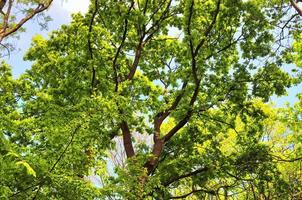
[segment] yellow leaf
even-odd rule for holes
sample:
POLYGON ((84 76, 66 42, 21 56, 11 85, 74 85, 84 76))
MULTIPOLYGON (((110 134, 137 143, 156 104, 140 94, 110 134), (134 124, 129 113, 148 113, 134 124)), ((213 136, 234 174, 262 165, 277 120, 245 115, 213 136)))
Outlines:
POLYGON ((244 123, 238 115, 235 120, 235 128, 237 132, 240 132, 245 130, 245 124, 244 123))
POLYGON ((21 165, 25 167, 26 169, 28 174, 33 176, 36 177, 36 173, 33 169, 27 162, 23 160, 24 161, 20 161, 16 162, 16 165, 21 165))

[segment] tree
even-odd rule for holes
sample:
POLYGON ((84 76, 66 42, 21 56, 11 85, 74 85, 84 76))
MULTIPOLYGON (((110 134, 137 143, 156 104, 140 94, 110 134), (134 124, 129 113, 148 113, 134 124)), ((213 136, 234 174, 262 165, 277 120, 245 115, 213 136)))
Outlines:
POLYGON ((0 37, 1 51, 4 49, 10 50, 9 44, 3 43, 4 39, 10 36, 13 36, 18 31, 22 30, 25 23, 34 17, 38 15, 42 16, 44 19, 38 23, 45 28, 45 22, 51 20, 42 12, 49 8, 53 0, 34 0, 36 1, 22 0, 17 1, 13 0, 0 0, 0 10, 1 14, 0 19, 1 19, 0 24, 0 37))
MULTIPOLYGON (((293 188, 288 179, 284 178, 274 151, 270 147, 270 143, 263 141, 267 132, 267 119, 273 120, 265 110, 270 96, 286 94, 286 88, 300 82, 297 66, 292 72, 283 70, 285 64, 295 62, 300 55, 300 47, 293 49, 286 39, 299 41, 301 25, 295 22, 299 17, 289 3, 281 1, 260 1, 217 0, 199 1, 190 0, 176 1, 167 0, 157 1, 146 0, 134 1, 110 1, 96 0, 91 3, 90 10, 86 16, 74 15, 71 23, 52 33, 48 40, 37 35, 24 58, 33 62, 33 66, 17 80, 12 80, 8 67, 2 63, 3 79, 11 80, 0 87, 5 98, 0 102, 5 105, 1 111, 1 118, 6 119, 1 126, 1 143, 6 144, 2 150, 3 159, 1 189, 6 197, 17 199, 72 199, 75 195, 80 199, 106 198, 111 199, 178 199, 185 198, 196 199, 237 197, 243 199, 289 199, 293 188), (108 160, 108 149, 114 148, 114 137, 122 140, 127 159, 124 167, 116 167, 113 176, 108 172, 112 165, 108 160), (97 174, 101 181, 99 190, 87 180, 97 174), (138 141, 137 134, 146 136, 148 140, 138 141), (6 170, 17 166, 23 166, 12 171, 6 170)), ((297 194, 301 188, 295 188, 297 194)))

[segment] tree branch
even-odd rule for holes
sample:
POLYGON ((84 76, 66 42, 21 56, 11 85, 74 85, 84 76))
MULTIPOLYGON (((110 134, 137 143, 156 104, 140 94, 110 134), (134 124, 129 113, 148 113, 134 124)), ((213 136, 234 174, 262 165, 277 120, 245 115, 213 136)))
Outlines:
POLYGON ((118 84, 119 84, 117 68, 117 60, 120 53, 122 49, 127 36, 128 28, 128 15, 129 15, 131 11, 134 6, 134 2, 133 0, 129 8, 125 17, 124 24, 124 29, 122 37, 122 40, 116 52, 113 62, 114 75, 115 83, 115 92, 119 91, 118 90, 118 84))
POLYGON ((150 34, 147 37, 144 41, 145 43, 149 41, 158 30, 159 28, 160 23, 163 21, 167 18, 167 15, 169 11, 170 5, 171 7, 172 0, 169 0, 169 1, 165 9, 159 19, 153 24, 152 25, 146 32, 146 34, 150 34))
POLYGON ((233 127, 235 126, 229 123, 216 118, 211 117, 200 112, 201 113, 198 113, 199 116, 203 116, 210 120, 212 120, 212 121, 227 125, 228 126, 234 130, 237 134, 239 134, 235 127, 233 127))
POLYGON ((302 160, 302 157, 299 157, 291 159, 285 159, 278 156, 274 155, 271 154, 272 157, 276 158, 276 161, 279 162, 294 162, 302 160))
POLYGON ((193 190, 190 192, 186 194, 179 196, 170 197, 170 199, 183 199, 187 197, 192 194, 199 192, 204 192, 209 194, 216 195, 216 191, 212 190, 200 189, 196 189, 194 190, 193 190))
POLYGON ((293 0, 290 0, 291 5, 292 5, 299 15, 302 16, 302 11, 298 4, 296 4, 298 3, 293 0))
POLYGON ((154 144, 152 152, 153 156, 150 160, 146 162, 145 166, 147 169, 149 174, 152 172, 157 164, 162 151, 165 143, 165 138, 161 138, 160 133, 161 132, 160 128, 165 118, 170 114, 172 110, 176 109, 177 106, 182 98, 184 94, 184 91, 187 85, 187 84, 186 80, 183 84, 182 88, 179 95, 176 98, 171 107, 166 110, 163 112, 159 113, 155 116, 154 123, 154 134, 153 141, 154 139, 154 144))
POLYGON ((6 14, 4 14, 4 21, 3 26, 0 31, 1 35, 0 33, 0 43, 2 42, 3 38, 1 36, 2 33, 6 33, 5 32, 8 26, 8 22, 9 18, 13 3, 14 0, 9 0, 8 8, 6 14))
POLYGON ((192 0, 191 3, 189 10, 189 16, 188 20, 187 33, 189 37, 189 45, 191 56, 191 65, 193 77, 196 85, 197 85, 199 81, 198 79, 196 65, 196 55, 197 55, 194 50, 194 46, 192 38, 191 30, 192 16, 193 18, 194 8, 194 0, 192 0))
POLYGON ((185 88, 187 87, 187 83, 189 82, 185 81, 184 81, 181 89, 179 93, 176 97, 174 101, 170 107, 164 111, 159 113, 155 116, 154 124, 157 123, 159 127, 160 130, 160 127, 163 121, 170 115, 171 111, 175 110, 177 107, 183 96, 185 92, 185 88))
POLYGON ((199 43, 196 48, 194 52, 194 55, 197 55, 200 49, 206 40, 206 39, 209 35, 215 24, 217 20, 218 12, 219 14, 220 8, 221 0, 218 0, 216 5, 216 9, 214 13, 213 19, 211 23, 208 27, 205 32, 204 37, 199 43))
POLYGON ((178 176, 170 178, 170 179, 163 183, 163 186, 166 187, 173 183, 174 182, 178 181, 184 178, 190 177, 198 174, 201 173, 208 171, 210 169, 207 167, 203 167, 205 168, 201 168, 191 172, 178 176))
MULTIPOLYGON (((135 73, 138 66, 142 51, 145 44, 151 39, 152 39, 153 35, 158 31, 160 23, 165 19, 166 19, 166 14, 168 13, 172 0, 169 0, 169 1, 163 13, 160 17, 147 31, 143 30, 143 32, 141 36, 140 35, 140 40, 136 48, 135 53, 135 57, 129 73, 127 76, 127 79, 130 80, 132 79, 135 73), (146 34, 150 34, 146 37, 148 38, 145 38, 146 34)), ((147 25, 143 25, 144 27, 147 25)), ((152 18, 151 16, 150 19, 152 18)))
POLYGON ((130 71, 128 75, 127 74, 127 79, 130 80, 132 79, 135 73, 139 63, 140 57, 141 59, 141 55, 143 48, 144 45, 143 40, 144 36, 145 35, 141 36, 140 40, 136 48, 135 53, 135 57, 133 63, 132 63, 130 71))
MULTIPOLYGON (((91 61, 92 59, 93 61, 93 51, 91 41, 91 35, 93 28, 93 23, 98 10, 98 2, 99 1, 95 0, 95 8, 91 18, 89 26, 88 39, 88 47, 91 61)), ((94 67, 95 66, 92 66, 92 70, 91 87, 91 93, 92 95, 95 85, 96 71, 94 67)))
POLYGON ((1 43, 3 39, 9 35, 12 34, 18 30, 29 20, 39 13, 43 12, 45 10, 50 6, 53 1, 54 0, 49 0, 49 2, 45 4, 40 4, 30 13, 25 17, 20 20, 13 28, 7 30, 8 24, 8 19, 10 12, 9 14, 12 4, 13 0, 10 0, 9 8, 7 13, 6 16, 6 26, 4 26, 4 30, 5 28, 4 32, 2 28, 1 32, 2 31, 0 35, 0 41, 1 43))
POLYGON ((126 154, 128 158, 133 157, 135 154, 134 149, 132 143, 130 130, 128 125, 126 121, 123 120, 120 125, 121 129, 123 133, 123 140, 124 146, 126 153, 126 154))
MULTIPOLYGON (((194 0, 192 0, 192 2, 189 11, 189 15, 187 32, 190 38, 189 43, 192 58, 192 62, 191 64, 192 68, 192 72, 195 83, 195 87, 194 92, 189 104, 190 107, 185 116, 181 121, 164 136, 164 141, 166 142, 168 141, 188 122, 191 117, 193 113, 193 107, 198 95, 201 79, 199 79, 197 75, 196 58, 197 55, 199 50, 205 41, 205 38, 201 40, 197 47, 196 48, 194 52, 194 50, 191 32, 191 23, 194 10, 194 0)), ((212 22, 205 32, 205 37, 207 37, 211 31, 215 23, 219 12, 221 0, 218 0, 217 3, 216 8, 212 22)))
POLYGON ((60 155, 56 161, 50 169, 49 172, 50 173, 54 170, 57 165, 61 160, 67 151, 69 147, 72 143, 77 132, 81 126, 82 125, 77 125, 73 132, 72 132, 70 141, 69 141, 60 155))
MULTIPOLYGON (((67 151, 67 150, 72 143, 77 132, 81 126, 82 125, 77 125, 73 132, 71 134, 71 138, 67 145, 65 147, 61 154, 60 154, 58 158, 52 166, 48 171, 50 173, 54 170, 58 163, 60 162, 67 151)), ((35 194, 34 199, 36 198, 38 192, 44 183, 46 181, 42 178, 41 182, 40 180, 37 184, 34 184, 26 188, 11 195, 10 197, 13 197, 18 195, 22 193, 23 192, 25 192, 30 189, 35 187, 39 186, 38 189, 37 193, 35 194)))

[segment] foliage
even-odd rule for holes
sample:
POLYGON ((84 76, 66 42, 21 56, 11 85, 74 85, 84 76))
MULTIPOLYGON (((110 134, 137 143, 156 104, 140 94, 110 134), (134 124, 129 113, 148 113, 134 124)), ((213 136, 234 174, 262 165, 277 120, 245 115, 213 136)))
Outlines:
POLYGON ((37 20, 37 23, 43 28, 47 28, 47 22, 50 21, 50 17, 45 14, 45 10, 52 4, 53 0, 17 0, 19 1, 11 0, 1 0, 0 3, 0 52, 0 56, 3 57, 10 54, 10 50, 14 49, 13 43, 5 41, 5 39, 14 36, 18 36, 18 32, 25 30, 24 25, 26 22, 32 19, 37 16, 40 16, 40 20, 37 20))
POLYGON ((37 35, 24 58, 33 62, 32 68, 14 81, 9 68, 5 63, 1 63, 0 100, 0 134, 1 171, 0 190, 3 199, 122 199, 226 199, 230 198, 247 199, 301 199, 301 113, 301 99, 295 106, 287 108, 275 108, 267 103, 272 95, 285 95, 287 88, 301 81, 300 70, 301 47, 300 42, 301 24, 295 22, 301 17, 292 13, 296 10, 282 1, 261 1, 215 0, 199 1, 189 0, 171 1, 167 0, 109 1, 97 0, 91 2, 90 10, 85 16, 74 14, 72 22, 51 33, 49 40, 37 35), (115 148, 116 138, 122 141, 126 162, 120 166, 113 166, 108 150, 115 148), (101 182, 92 184, 92 178, 97 178, 101 182), (293 45, 287 43, 287 37, 294 41, 293 45), (290 63, 293 70, 286 70, 290 63))

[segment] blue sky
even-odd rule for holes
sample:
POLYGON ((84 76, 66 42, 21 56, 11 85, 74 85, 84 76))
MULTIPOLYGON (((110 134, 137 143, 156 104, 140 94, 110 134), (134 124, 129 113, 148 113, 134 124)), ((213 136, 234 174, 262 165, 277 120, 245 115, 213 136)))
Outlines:
MULTIPOLYGON (((15 45, 17 49, 11 53, 10 58, 6 58, 7 61, 12 67, 14 77, 16 78, 26 70, 30 68, 31 64, 30 62, 26 62, 23 60, 23 56, 26 51, 30 46, 32 37, 37 34, 40 34, 46 37, 48 36, 48 33, 59 28, 63 24, 68 24, 71 19, 71 14, 77 12, 85 13, 88 9, 89 4, 89 0, 55 0, 52 6, 48 9, 47 14, 53 19, 48 25, 48 30, 43 30, 42 32, 35 20, 29 21, 25 26, 26 32, 20 34, 20 40, 15 39, 12 41, 15 45)), ((274 101, 277 106, 283 106, 287 101, 291 104, 297 101, 296 95, 302 92, 302 85, 300 85, 293 87, 288 90, 288 95, 280 97, 273 96, 270 100, 274 101)))
POLYGON ((59 28, 61 25, 70 23, 71 18, 71 14, 76 12, 80 12, 85 13, 88 9, 89 4, 89 0, 55 0, 54 2, 48 10, 46 14, 52 18, 52 21, 48 23, 48 30, 41 31, 41 27, 37 23, 35 19, 31 20, 25 24, 26 32, 19 34, 21 39, 12 39, 12 42, 15 46, 17 50, 10 52, 10 58, 6 57, 6 60, 12 67, 14 77, 16 78, 26 70, 30 68, 31 64, 32 63, 23 61, 23 56, 26 51, 30 46, 32 37, 37 34, 40 34, 46 37, 48 36, 48 33, 59 28))

